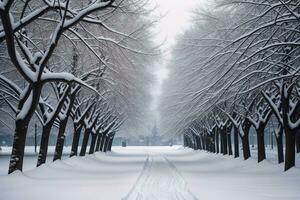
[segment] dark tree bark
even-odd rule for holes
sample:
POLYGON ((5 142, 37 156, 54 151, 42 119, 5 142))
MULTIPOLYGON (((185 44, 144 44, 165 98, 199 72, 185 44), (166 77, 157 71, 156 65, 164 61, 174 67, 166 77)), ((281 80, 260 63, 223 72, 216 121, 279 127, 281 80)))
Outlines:
POLYGON ((239 138, 238 133, 238 128, 236 127, 234 127, 234 158, 240 157, 239 156, 239 141, 238 136, 239 138))
POLYGON ((50 134, 52 128, 52 124, 47 124, 49 125, 45 125, 42 130, 42 134, 41 138, 39 154, 38 156, 37 167, 45 163, 46 161, 48 149, 48 146, 50 134))
POLYGON ((64 145, 65 137, 65 131, 68 119, 67 117, 66 119, 65 119, 61 121, 60 122, 59 126, 59 130, 58 134, 57 139, 55 150, 53 161, 60 159, 59 160, 61 159, 64 145))
MULTIPOLYGON (((104 151, 104 146, 106 138, 106 136, 107 135, 103 134, 100 144, 100 151, 104 152, 102 151, 104 151)), ((189 145, 188 138, 186 138, 187 143, 187 147, 189 147, 189 145)))
POLYGON ((215 152, 214 143, 214 139, 212 134, 210 135, 209 136, 209 140, 210 152, 214 153, 215 152))
POLYGON ((105 139, 103 152, 107 152, 109 143, 110 141, 110 137, 108 136, 106 136, 105 139))
POLYGON ((104 139, 103 150, 103 152, 106 152, 107 151, 107 147, 108 137, 107 135, 104 139))
MULTIPOLYGON (((299 119, 300 113, 300 105, 299 101, 298 101, 295 109, 293 110, 297 112, 292 113, 292 116, 290 116, 290 100, 293 88, 294 88, 294 84, 292 82, 289 86, 288 84, 283 82, 278 87, 280 96, 281 103, 279 108, 276 108, 271 106, 278 120, 281 124, 284 130, 285 136, 286 145, 285 146, 285 165, 284 170, 286 171, 295 166, 295 146, 296 142, 295 141, 295 137, 300 128, 300 127, 290 127, 289 122, 291 120, 299 119)), ((263 94, 264 97, 270 105, 273 104, 272 100, 269 100, 268 95, 264 93, 263 94)))
MULTIPOLYGON (((52 114, 51 118, 49 119, 44 119, 46 120, 46 124, 44 124, 44 126, 42 130, 42 136, 41 138, 40 149, 37 164, 37 166, 39 166, 45 163, 46 161, 48 150, 48 144, 51 131, 52 128, 54 124, 55 120, 58 116, 58 115, 61 110, 68 95, 70 90, 70 86, 68 84, 67 88, 64 89, 64 94, 61 96, 57 106, 56 107, 52 114)), ((44 109, 43 109, 46 113, 48 111, 44 109)))
POLYGON ((206 149, 209 153, 210 151, 210 146, 209 137, 207 133, 206 132, 204 138, 205 136, 205 141, 206 145, 205 143, 206 147, 206 149))
POLYGON ((257 130, 256 128, 257 136, 257 148, 258 158, 258 162, 260 162, 264 160, 265 159, 266 159, 265 147, 264 134, 264 126, 260 126, 257 130))
POLYGON ((214 154, 216 151, 215 146, 216 140, 215 142, 216 137, 215 139, 215 133, 214 128, 211 133, 211 142, 212 140, 211 149, 214 154))
POLYGON ((228 154, 228 150, 227 143, 228 145, 227 138, 227 131, 225 126, 222 130, 223 140, 223 155, 224 155, 228 154))
MULTIPOLYGON (((59 128, 55 150, 55 152, 53 160, 54 161, 58 159, 61 159, 63 151, 65 138, 65 132, 67 125, 67 123, 71 113, 73 107, 77 92, 80 90, 80 86, 76 85, 73 85, 72 89, 73 89, 69 98, 69 100, 66 110, 67 108, 66 113, 63 119, 60 119, 59 128)), ((76 66, 76 62, 74 62, 73 65, 76 66)), ((75 59, 76 61, 76 58, 75 59)))
POLYGON ((243 154, 244 160, 246 160, 250 157, 251 157, 250 147, 249 140, 249 136, 248 134, 243 136, 242 135, 241 141, 242 139, 243 154))
POLYGON ((284 162, 284 158, 283 145, 283 129, 281 125, 278 126, 280 126, 279 129, 278 134, 277 132, 275 139, 276 137, 277 148, 278 162, 279 164, 283 162, 284 162))
POLYGON ((102 134, 99 133, 97 137, 96 147, 96 151, 100 151, 100 145, 102 137, 102 134))
MULTIPOLYGON (((295 137, 296 149, 296 153, 300 153, 300 127, 297 127, 295 131, 295 137)), ((300 104, 298 99, 298 102, 296 106, 295 110, 292 116, 292 120, 295 121, 297 121, 300 117, 300 104)), ((299 86, 298 89, 300 89, 299 86)))
POLYGON ((298 131, 296 135, 296 139, 295 137, 296 141, 296 152, 299 153, 300 153, 300 132, 298 131))
POLYGON ((197 150, 198 146, 197 145, 196 136, 193 132, 192 134, 193 146, 194 151, 195 150, 197 150))
POLYGON ((201 145, 202 143, 203 150, 206 150, 205 141, 203 133, 200 135, 201 141, 201 145))
POLYGON ((200 140, 200 135, 197 135, 196 137, 199 151, 200 150, 202 150, 201 139, 200 140))
POLYGON ((215 138, 216 144, 215 142, 216 153, 219 153, 219 132, 217 128, 215 130, 215 134, 216 140, 215 138))
POLYGON ((108 144, 108 151, 111 152, 111 150, 113 142, 114 136, 111 136, 108 144))
POLYGON ((232 146, 231 137, 231 133, 227 133, 228 148, 228 153, 229 155, 233 155, 232 146))
POLYGON ((16 120, 16 125, 14 137, 12 150, 9 167, 9 171, 8 172, 9 174, 17 170, 18 170, 22 171, 23 165, 24 152, 25 148, 26 137, 28 129, 28 124, 30 123, 26 121, 28 120, 16 120))
POLYGON ((85 128, 84 136, 82 142, 81 150, 79 155, 81 156, 85 156, 88 142, 89 141, 89 137, 91 132, 91 129, 87 128, 86 130, 85 128))
MULTIPOLYGON (((193 149, 194 147, 193 141, 191 137, 192 136, 188 136, 188 147, 193 149)), ((104 143, 105 141, 104 145, 104 147, 107 141, 107 137, 106 135, 105 139, 104 143)), ((104 149, 104 151, 105 151, 105 150, 104 149)))
POLYGON ((75 156, 77 156, 78 152, 78 148, 81 132, 81 131, 83 127, 83 125, 78 125, 73 129, 75 129, 74 132, 72 143, 71 154, 70 152, 70 157, 75 156))
POLYGON ((18 110, 19 110, 16 114, 15 128, 15 132, 13 141, 12 150, 8 172, 9 174, 17 170, 22 171, 23 165, 23 161, 26 139, 27 132, 28 130, 28 126, 38 104, 43 84, 40 82, 31 83, 31 80, 21 68, 17 58, 15 40, 15 36, 11 20, 10 11, 9 11, 13 1, 9 1, 5 8, 6 9, 1 10, 0 14, 2 25, 2 31, 4 31, 6 43, 7 51, 11 61, 14 65, 20 74, 30 83, 24 91, 26 93, 19 96, 22 96, 18 104, 18 110), (20 112, 23 108, 25 105, 27 112, 23 116, 19 116, 20 112), (29 102, 25 101, 28 100, 29 102))
POLYGON ((183 134, 183 141, 184 147, 187 147, 187 138, 186 134, 183 134))
POLYGON ((289 116, 289 98, 291 93, 291 89, 289 92, 288 90, 288 96, 286 97, 283 91, 281 95, 282 103, 282 116, 283 125, 285 136, 286 145, 285 152, 285 168, 284 170, 286 171, 295 166, 295 136, 298 131, 297 129, 291 129, 289 125, 288 114, 289 116))
POLYGON ((243 132, 243 136, 241 133, 240 135, 242 143, 243 149, 243 154, 244 160, 246 160, 250 157, 251 157, 250 147, 249 140, 249 133, 251 126, 251 125, 250 121, 246 118, 245 118, 242 125, 243 132))
POLYGON ((91 136, 92 136, 91 143, 89 151, 89 154, 93 154, 95 152, 95 148, 97 136, 97 134, 92 133, 91 136))
POLYGON ((233 153, 232 154, 231 134, 233 128, 234 151, 234 159, 235 158, 239 157, 239 144, 238 131, 238 127, 239 125, 236 120, 238 119, 235 119, 237 115, 234 111, 232 115, 228 114, 228 120, 232 121, 231 122, 231 125, 230 123, 228 132, 229 134, 228 139, 229 155, 232 155, 233 153))
POLYGON ((27 93, 23 96, 25 97, 19 101, 18 109, 21 110, 26 100, 31 93, 32 97, 32 101, 29 109, 28 110, 27 115, 22 117, 23 118, 16 119, 15 124, 15 131, 12 148, 12 152, 11 154, 9 168, 8 172, 9 174, 17 170, 18 170, 22 171, 23 167, 24 150, 25 150, 26 137, 28 129, 29 123, 32 117, 39 102, 39 98, 41 94, 42 84, 33 84, 29 87, 33 89, 28 89, 27 93))
POLYGON ((221 129, 219 129, 220 141, 220 153, 223 154, 224 154, 224 143, 223 130, 221 129))
POLYGON ((285 132, 286 147, 285 162, 285 171, 286 171, 291 168, 295 166, 295 132, 289 129, 286 129, 285 132))
POLYGON ((197 150, 198 146, 197 142, 196 135, 195 133, 192 133, 192 137, 194 142, 193 143, 194 150, 197 150))
POLYGON ((204 136, 205 146, 205 150, 208 151, 209 151, 209 142, 207 134, 205 132, 204 136))
MULTIPOLYGON (((252 123, 255 128, 257 135, 257 158, 259 163, 265 159, 266 159, 265 146, 264 134, 265 128, 267 124, 270 119, 272 112, 271 108, 266 107, 261 113, 258 111, 255 113, 260 116, 258 117, 257 122, 251 121, 252 120, 248 118, 249 122, 252 123)), ((258 104, 257 106, 257 110, 260 110, 260 108, 258 104)))
POLYGON ((226 127, 226 135, 227 139, 228 153, 229 155, 233 155, 232 147, 231 134, 232 125, 230 125, 226 127))

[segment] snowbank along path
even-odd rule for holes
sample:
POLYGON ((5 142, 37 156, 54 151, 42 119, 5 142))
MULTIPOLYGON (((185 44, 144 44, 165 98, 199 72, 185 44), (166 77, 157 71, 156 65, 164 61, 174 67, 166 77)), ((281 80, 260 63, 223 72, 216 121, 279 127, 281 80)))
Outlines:
POLYGON ((133 188, 125 198, 122 199, 127 200, 197 200, 189 190, 185 181, 177 170, 175 166, 162 154, 157 153, 149 151, 148 156, 141 174, 133 188))

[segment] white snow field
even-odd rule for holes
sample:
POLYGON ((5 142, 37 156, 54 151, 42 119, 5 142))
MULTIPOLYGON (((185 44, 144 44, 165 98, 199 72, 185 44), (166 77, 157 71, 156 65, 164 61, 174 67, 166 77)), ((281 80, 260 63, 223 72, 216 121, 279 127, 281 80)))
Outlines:
MULTIPOLYGON (((33 200, 37 199, 48 200, 65 200, 69 199, 76 200, 153 200, 218 200, 223 199, 230 200, 300 200, 300 169, 296 167, 287 172, 283 172, 283 165, 277 165, 267 160, 258 164, 254 158, 245 161, 241 158, 235 159, 230 156, 225 156, 188 149, 177 146, 175 147, 114 147, 112 153, 97 153, 83 157, 66 158, 61 161, 51 162, 38 168, 32 168, 36 162, 31 155, 31 159, 35 163, 27 166, 29 159, 25 164, 25 169, 24 173, 18 172, 8 175, 0 174, 0 200, 33 200)), ((7 164, 3 165, 3 160, 8 160, 3 154, 0 158, 0 172, 7 171, 7 164)), ((299 161, 299 154, 296 159, 299 161)))

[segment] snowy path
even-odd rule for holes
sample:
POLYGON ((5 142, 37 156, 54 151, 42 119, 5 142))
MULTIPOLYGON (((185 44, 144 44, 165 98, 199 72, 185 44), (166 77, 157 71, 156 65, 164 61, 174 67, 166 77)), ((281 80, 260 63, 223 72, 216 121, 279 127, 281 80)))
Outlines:
POLYGON ((150 152, 140 176, 136 183, 132 189, 129 193, 124 199, 125 200, 179 200, 195 200, 198 199, 194 197, 189 190, 185 181, 179 173, 176 168, 165 156, 158 154, 152 153, 150 152))
POLYGON ((97 153, 83 157, 75 157, 59 160, 53 163, 51 157, 48 163, 35 169, 36 157, 31 154, 26 159, 24 173, 17 172, 7 176, 8 158, 0 154, 0 200, 35 200, 39 199, 48 200, 87 200, 166 200, 218 200, 222 199, 239 200, 300 200, 300 164, 300 154, 297 154, 297 168, 292 169, 287 172, 283 172, 283 165, 273 164, 269 159, 258 164, 254 157, 244 161, 242 157, 236 158, 183 148, 179 146, 172 147, 114 147, 111 153, 97 153))

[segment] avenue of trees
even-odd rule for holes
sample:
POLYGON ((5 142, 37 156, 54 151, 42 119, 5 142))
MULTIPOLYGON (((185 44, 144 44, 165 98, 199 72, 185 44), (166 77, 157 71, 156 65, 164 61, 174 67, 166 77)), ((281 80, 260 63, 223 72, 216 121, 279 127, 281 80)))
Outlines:
POLYGON ((72 144, 70 156, 91 154, 97 151, 110 151, 115 134, 121 126, 127 130, 141 129, 146 123, 141 120, 147 118, 147 105, 150 99, 147 91, 152 78, 149 67, 153 59, 157 55, 156 48, 151 42, 151 35, 149 30, 155 21, 149 20, 148 11, 143 7, 147 4, 147 0, 0 0, 0 7, 0 98, 1 126, 6 126, 13 129, 14 137, 9 169, 9 173, 22 169, 26 139, 29 134, 33 134, 34 124, 38 123, 42 126, 40 146, 37 162, 37 167, 46 162, 50 135, 55 133, 57 138, 54 156, 53 160, 61 159, 66 135, 69 131, 72 136, 72 144))
POLYGON ((272 131, 276 139, 279 164, 284 162, 284 169, 288 170, 295 165, 295 155, 300 152, 300 83, 299 79, 300 71, 300 0, 274 0, 270 1, 260 0, 217 0, 213 2, 215 6, 212 10, 199 9, 194 11, 192 28, 179 37, 172 53, 172 58, 169 64, 170 72, 169 79, 164 89, 164 95, 160 106, 161 110, 162 125, 165 133, 183 135, 185 146, 197 149, 202 149, 212 152, 226 154, 231 154, 238 158, 241 154, 246 160, 250 157, 249 134, 250 129, 254 129, 257 140, 258 163, 266 158, 264 135, 267 129, 272 131))

